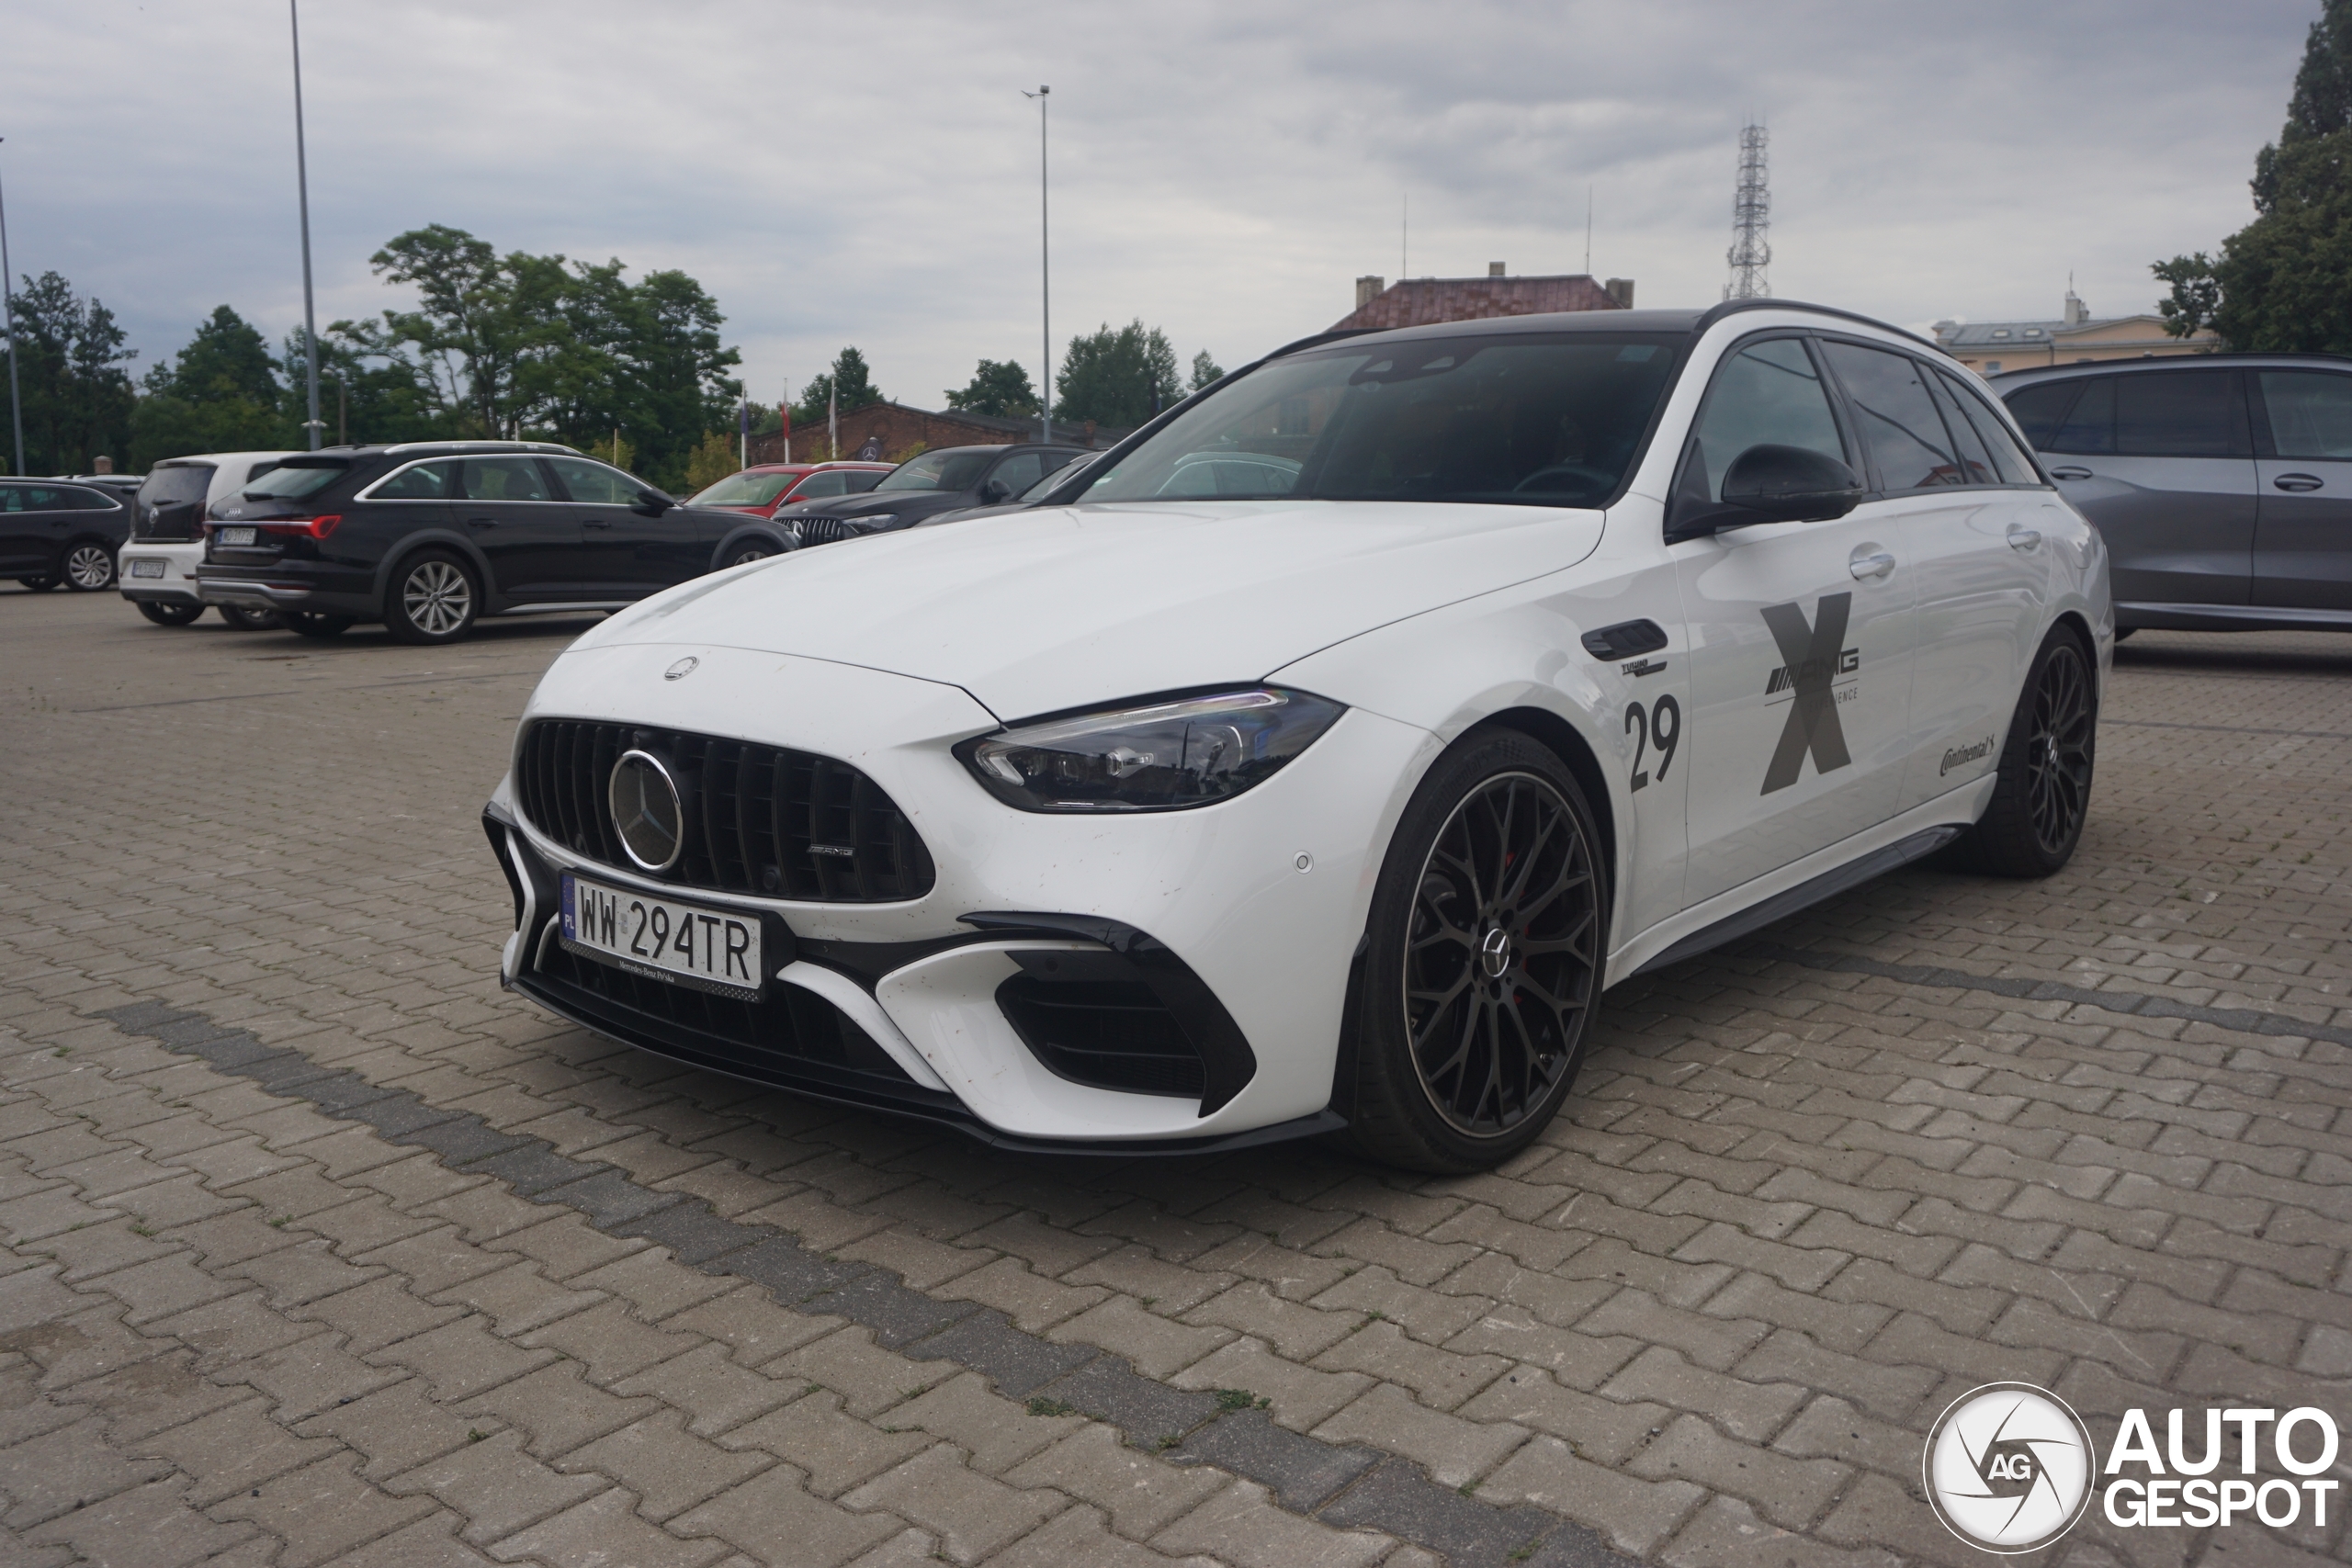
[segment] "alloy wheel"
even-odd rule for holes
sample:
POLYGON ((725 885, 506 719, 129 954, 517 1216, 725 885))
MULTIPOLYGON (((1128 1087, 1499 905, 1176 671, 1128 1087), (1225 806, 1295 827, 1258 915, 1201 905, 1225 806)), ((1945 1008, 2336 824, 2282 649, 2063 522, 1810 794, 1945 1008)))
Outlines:
POLYGON ((740 550, 728 564, 731 567, 744 565, 769 558, 771 552, 763 547, 749 547, 740 550))
POLYGON ((1597 989, 1599 909, 1592 851, 1576 814, 1551 782, 1514 771, 1487 778, 1456 805, 1427 856, 1409 916, 1403 996, 1411 1061, 1431 1105, 1451 1127, 1472 1137, 1499 1135, 1544 1105, 1570 1071, 1597 989))
POLYGON ((2091 777, 2095 723, 2088 671, 2079 649, 2069 640, 2059 640, 2052 647, 2034 693, 2026 753, 2028 812, 2036 840, 2046 853, 2058 854, 2072 842, 2086 812, 2091 777))
POLYGON ((76 591, 88 592, 104 589, 113 581, 114 567, 111 555, 101 546, 83 543, 69 550, 64 565, 65 574, 69 585, 76 591))
POLYGON ((431 558, 417 565, 408 575, 402 586, 402 607, 411 623, 420 631, 434 637, 449 636, 463 627, 472 613, 472 586, 462 570, 451 562, 431 558))

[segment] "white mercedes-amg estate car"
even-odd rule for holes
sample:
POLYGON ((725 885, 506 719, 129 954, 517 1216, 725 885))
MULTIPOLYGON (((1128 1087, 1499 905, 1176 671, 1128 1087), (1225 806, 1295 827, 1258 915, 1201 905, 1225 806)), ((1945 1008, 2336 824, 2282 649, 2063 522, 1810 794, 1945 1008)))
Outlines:
POLYGON ((789 554, 698 579, 619 612, 561 655, 531 698, 485 823, 515 898, 503 980, 556 1014, 643 1049, 832 1100, 929 1118, 1014 1149, 1178 1153, 1341 1133, 1372 1156, 1426 1171, 1489 1167, 1533 1140, 1567 1097, 1611 984, 1687 958, 1945 845, 1991 875, 2047 876, 2066 863, 2083 829, 2113 632, 2105 551, 1980 382, 1922 339, 1835 310, 1751 299, 1706 310, 1515 317, 1307 339, 1228 377, 1158 418, 1037 506, 789 554))

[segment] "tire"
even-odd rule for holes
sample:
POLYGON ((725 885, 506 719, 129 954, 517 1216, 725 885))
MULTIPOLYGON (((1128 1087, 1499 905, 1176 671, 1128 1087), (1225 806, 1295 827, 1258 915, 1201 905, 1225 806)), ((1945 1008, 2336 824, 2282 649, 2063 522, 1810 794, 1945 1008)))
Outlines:
POLYGON ((2094 771, 2097 720, 2097 694, 2091 657, 2078 637, 2062 626, 2049 633, 2030 669, 2001 754, 1993 797, 1984 816, 1959 841, 1968 865, 1983 874, 2013 878, 2045 878, 2065 866, 2075 850, 2086 819, 2094 771))
POLYGON ((277 629, 285 623, 277 611, 267 609, 253 609, 223 603, 216 606, 221 619, 235 628, 245 631, 264 631, 277 629))
POLYGON ((58 584, 58 580, 51 576, 37 575, 18 578, 20 585, 34 592, 46 592, 54 589, 58 584))
POLYGON ((288 629, 313 640, 331 640, 340 637, 355 623, 352 617, 312 612, 277 612, 281 624, 288 629))
POLYGON ((63 558, 60 574, 69 591, 78 592, 98 592, 115 586, 116 563, 113 553, 101 543, 85 541, 69 546, 63 558))
POLYGON ((413 645, 441 645, 461 640, 470 630, 479 612, 481 593, 470 568, 451 551, 435 548, 420 551, 403 560, 396 570, 387 592, 384 612, 385 626, 395 640, 413 645))
POLYGON ((136 601, 137 608, 143 616, 157 626, 174 627, 187 626, 201 616, 204 606, 149 601, 136 601))
POLYGON ((722 564, 722 569, 745 565, 771 558, 777 553, 763 541, 747 540, 729 552, 728 558, 722 564))
POLYGON ((1373 1159, 1424 1172, 1463 1173, 1494 1167, 1532 1143, 1565 1102, 1582 1060, 1599 1003, 1609 908, 1605 852, 1582 791, 1556 754, 1516 731, 1476 731, 1432 769, 1404 812, 1375 886, 1356 1011, 1354 1089, 1349 1139, 1373 1159))

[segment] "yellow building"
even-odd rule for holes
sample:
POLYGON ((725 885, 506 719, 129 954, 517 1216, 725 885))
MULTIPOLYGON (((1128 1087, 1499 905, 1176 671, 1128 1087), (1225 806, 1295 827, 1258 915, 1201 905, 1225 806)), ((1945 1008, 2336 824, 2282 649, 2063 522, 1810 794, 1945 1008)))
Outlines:
POLYGON ((1937 342, 1969 368, 1987 377, 2006 371, 2115 359, 2172 356, 2215 352, 2220 344, 2211 330, 2202 330, 2186 339, 2168 335, 2162 317, 2154 313, 2092 320, 2085 304, 2070 288, 2065 295, 2062 319, 2055 321, 1975 322, 1937 321, 1935 328, 1937 342))

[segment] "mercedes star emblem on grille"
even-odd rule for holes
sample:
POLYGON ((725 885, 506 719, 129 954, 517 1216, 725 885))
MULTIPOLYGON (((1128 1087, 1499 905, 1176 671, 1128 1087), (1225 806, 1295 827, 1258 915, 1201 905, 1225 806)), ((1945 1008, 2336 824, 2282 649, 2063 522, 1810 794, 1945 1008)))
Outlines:
POLYGON ((615 826, 628 856, 641 869, 654 874, 668 871, 679 860, 684 845, 684 801, 668 766, 653 753, 631 749, 616 762, 609 778, 608 801, 615 826))
POLYGON ((698 657, 688 656, 679 660, 667 668, 664 673, 664 680, 673 682, 679 680, 691 673, 698 667, 698 657))

